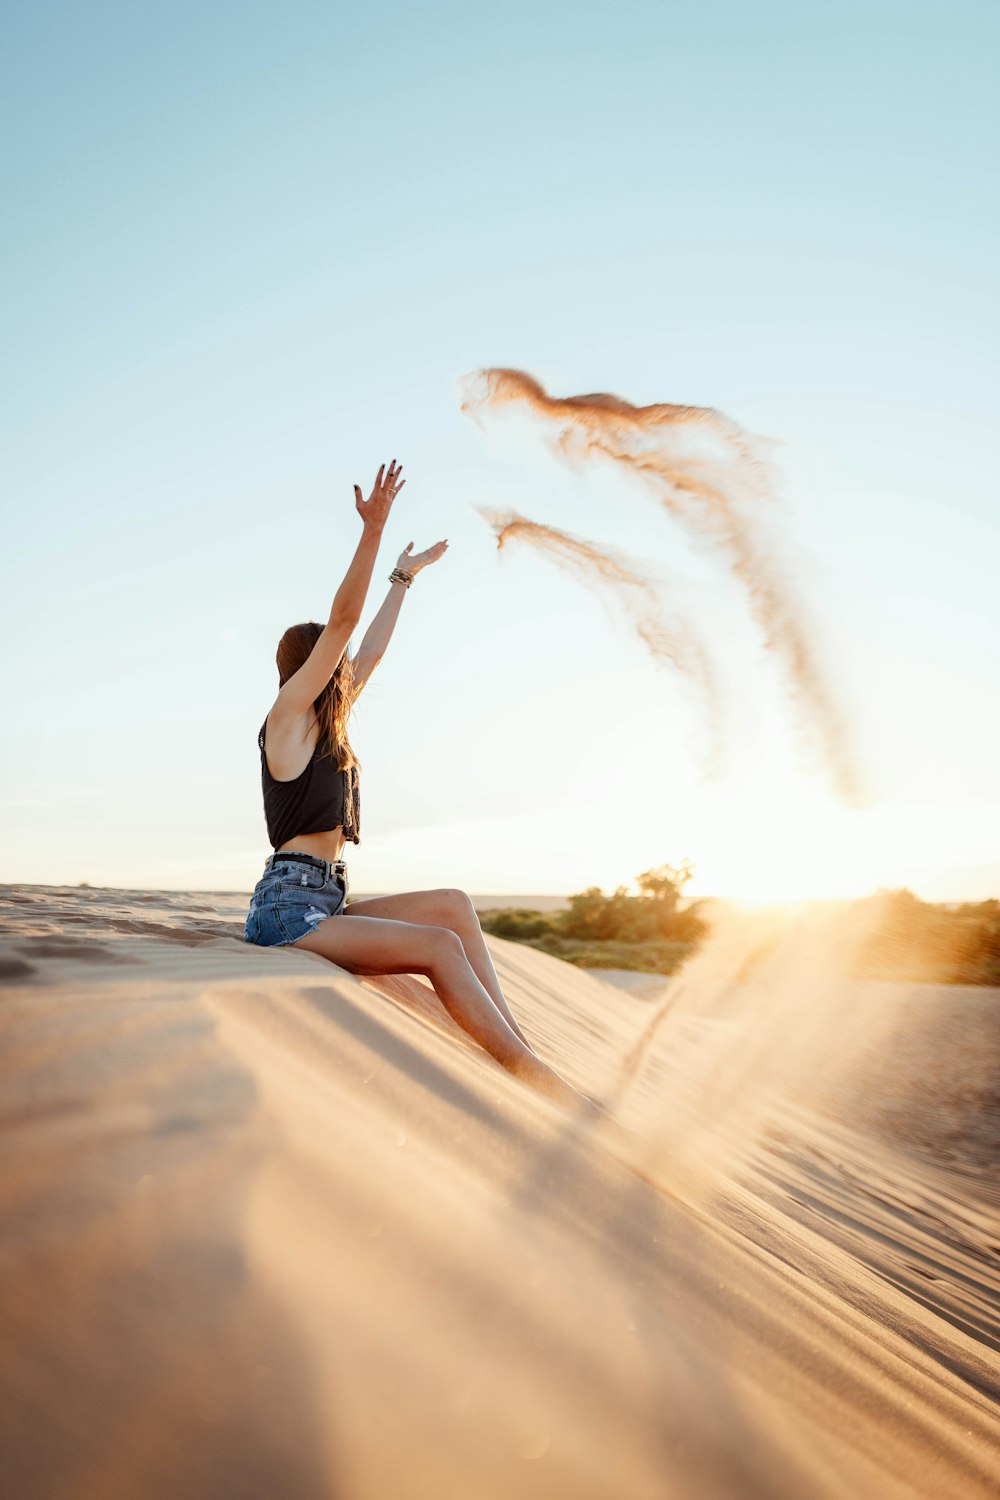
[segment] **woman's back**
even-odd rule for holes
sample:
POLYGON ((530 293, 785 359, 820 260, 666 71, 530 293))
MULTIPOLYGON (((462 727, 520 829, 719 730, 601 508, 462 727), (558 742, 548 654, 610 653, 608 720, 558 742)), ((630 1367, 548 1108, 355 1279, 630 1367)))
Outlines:
MULTIPOLYGON (((345 840, 360 843, 360 796, 358 768, 356 764, 339 770, 333 756, 323 754, 325 748, 318 726, 313 735, 313 748, 305 765, 297 775, 278 779, 269 766, 266 744, 268 722, 267 718, 258 733, 264 810, 269 839, 273 848, 278 849, 300 837, 331 832, 341 828, 345 840)), ((289 769, 286 746, 286 754, 275 767, 276 771, 289 769)))

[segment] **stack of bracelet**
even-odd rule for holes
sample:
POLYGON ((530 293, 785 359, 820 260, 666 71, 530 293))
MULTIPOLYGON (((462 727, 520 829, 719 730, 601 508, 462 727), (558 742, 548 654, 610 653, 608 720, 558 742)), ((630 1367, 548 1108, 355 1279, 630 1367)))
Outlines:
POLYGON ((414 575, 406 572, 400 568, 396 566, 389 575, 390 581, 399 581, 407 588, 411 585, 414 575))

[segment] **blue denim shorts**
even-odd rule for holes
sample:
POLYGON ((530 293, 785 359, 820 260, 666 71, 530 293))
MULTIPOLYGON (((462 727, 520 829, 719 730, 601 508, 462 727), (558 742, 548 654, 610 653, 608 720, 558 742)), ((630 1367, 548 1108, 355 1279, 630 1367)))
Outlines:
POLYGON ((349 887, 346 863, 342 859, 331 863, 308 854, 269 855, 263 873, 254 890, 245 924, 245 941, 265 946, 282 946, 295 942, 314 929, 317 924, 328 917, 342 915, 345 908, 349 887))

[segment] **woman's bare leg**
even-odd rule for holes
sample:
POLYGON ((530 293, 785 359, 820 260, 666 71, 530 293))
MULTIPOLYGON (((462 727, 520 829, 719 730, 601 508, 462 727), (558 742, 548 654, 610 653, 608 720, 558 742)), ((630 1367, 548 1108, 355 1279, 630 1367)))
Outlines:
POLYGON ((437 888, 353 901, 343 915, 360 915, 395 919, 407 922, 447 927, 456 932, 461 940, 468 962, 495 1005, 516 1035, 530 1047, 530 1043, 508 1007, 485 940, 477 912, 468 894, 457 888, 437 888))
POLYGON ((594 1111, 589 1101, 537 1056, 514 1031, 497 1008, 470 965, 460 938, 452 929, 358 915, 346 922, 343 915, 326 919, 291 946, 318 953, 351 972, 361 974, 420 973, 428 977, 443 1004, 455 1021, 508 1071, 557 1102, 594 1111))

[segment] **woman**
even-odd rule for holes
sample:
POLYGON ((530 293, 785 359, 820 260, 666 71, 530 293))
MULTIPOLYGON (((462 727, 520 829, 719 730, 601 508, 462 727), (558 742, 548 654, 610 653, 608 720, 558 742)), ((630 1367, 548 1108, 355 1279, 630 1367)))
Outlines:
POLYGON ((354 974, 420 973, 426 976, 454 1020, 511 1073, 560 1102, 598 1110, 536 1055, 505 1002, 472 902, 461 889, 431 889, 346 903, 348 880, 343 851, 347 841, 360 842, 359 767, 346 735, 349 712, 388 645, 405 593, 416 575, 445 554, 447 539, 416 555, 410 542, 390 575, 390 591, 352 660, 347 653, 348 642, 361 617, 382 533, 393 502, 405 482, 395 461, 381 465, 368 501, 355 484, 355 504, 363 526, 356 553, 336 594, 327 623, 294 625, 281 638, 277 654, 280 689, 259 734, 265 814, 273 850, 253 894, 245 928, 246 941, 267 946, 292 946, 319 954, 354 974))

